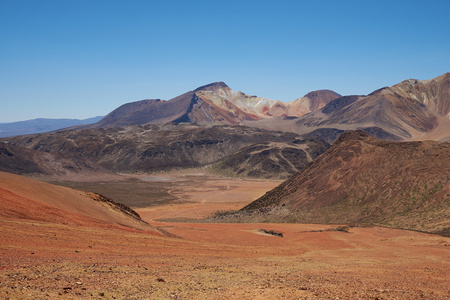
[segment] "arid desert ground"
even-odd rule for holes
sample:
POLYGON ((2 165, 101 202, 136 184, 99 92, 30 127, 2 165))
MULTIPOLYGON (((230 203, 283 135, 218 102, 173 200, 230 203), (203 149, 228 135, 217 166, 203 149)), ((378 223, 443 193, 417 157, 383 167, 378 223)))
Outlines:
MULTIPOLYGON (((198 172, 138 176, 131 180, 127 177, 122 183, 129 182, 130 193, 155 185, 161 193, 158 198, 167 193, 167 202, 155 205, 150 198, 146 208, 141 200, 136 212, 159 231, 137 229, 95 221, 65 222, 58 219, 42 221, 33 218, 1 217, 0 276, 0 298, 6 299, 274 299, 448 299, 450 295, 450 238, 417 232, 377 227, 354 227, 341 229, 340 225, 294 224, 216 224, 190 220, 204 218, 219 210, 237 209, 257 198, 280 182, 274 181, 233 179, 209 176, 198 172), (283 237, 262 233, 260 228, 283 233, 283 237)), ((118 186, 117 177, 114 181, 97 182, 105 192, 118 186)), ((82 182, 72 182, 71 185, 88 185, 82 182)), ((96 184, 91 181, 89 187, 95 189, 96 184)))

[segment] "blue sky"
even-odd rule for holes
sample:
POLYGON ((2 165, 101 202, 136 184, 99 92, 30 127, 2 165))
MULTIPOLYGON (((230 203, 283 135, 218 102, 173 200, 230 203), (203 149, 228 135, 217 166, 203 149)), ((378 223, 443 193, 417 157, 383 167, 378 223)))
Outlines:
POLYGON ((342 94, 367 94, 380 87, 392 85, 409 78, 430 79, 450 71, 450 1, 263 1, 211 1, 69 0, 0 0, 0 123, 44 117, 55 118, 85 118, 106 114, 124 103, 151 98, 169 99, 202 85, 216 81, 224 81, 234 90, 284 101, 291 101, 316 89, 330 89, 342 94))

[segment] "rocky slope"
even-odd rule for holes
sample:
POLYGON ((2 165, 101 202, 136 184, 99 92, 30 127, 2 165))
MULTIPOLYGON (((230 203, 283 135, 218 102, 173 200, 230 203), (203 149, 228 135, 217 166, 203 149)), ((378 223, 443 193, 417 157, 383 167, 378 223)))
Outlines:
POLYGON ((144 100, 125 104, 115 110, 98 122, 88 127, 93 128, 105 128, 119 126, 151 124, 184 123, 210 123, 237 124, 244 120, 255 120, 280 116, 300 116, 321 108, 334 99, 338 98, 340 95, 334 92, 326 90, 312 92, 303 97, 287 103, 262 97, 250 96, 238 91, 234 91, 221 81, 203 86, 167 101, 158 99, 152 100, 144 100))
POLYGON ((237 152, 224 158, 213 166, 214 170, 219 170, 219 172, 234 176, 264 178, 271 178, 286 179, 305 167, 318 156, 326 150, 329 144, 318 138, 302 139, 298 138, 288 142, 267 142, 255 144, 244 148, 237 152))
POLYGON ((319 129, 324 130, 363 130, 376 137, 388 140, 423 140, 427 139, 440 140, 446 140, 450 138, 450 72, 436 78, 428 80, 406 80, 394 86, 380 89, 366 96, 346 96, 333 100, 321 109, 312 112, 297 119, 269 119, 243 122, 244 125, 294 132, 301 134, 308 134, 319 129))
POLYGON ((414 79, 406 80, 394 86, 389 90, 405 98, 415 99, 426 107, 428 111, 432 112, 438 115, 450 118, 450 73, 446 73, 431 80, 418 80, 414 79))
POLYGON ((247 206, 233 217, 250 220, 309 223, 375 223, 388 226, 449 234, 450 224, 450 154, 450 142, 440 143, 431 141, 421 142, 389 142, 376 139, 361 131, 347 132, 322 155, 307 167, 276 188, 247 206))
MULTIPOLYGON (((8 144, 51 154, 61 153, 67 156, 76 158, 83 157, 91 163, 102 167, 114 172, 150 172, 182 168, 200 167, 214 163, 245 148, 256 144, 267 143, 292 143, 298 148, 310 149, 303 154, 305 161, 301 162, 294 162, 297 158, 295 153, 286 154, 289 158, 289 164, 295 164, 297 169, 325 150, 327 144, 320 140, 313 140, 303 143, 299 136, 293 133, 273 132, 252 128, 225 125, 221 126, 177 125, 162 125, 164 126, 151 125, 93 129, 69 130, 44 134, 7 138, 8 144)), ((278 176, 278 169, 273 169, 272 174, 265 172, 261 176, 278 176)), ((279 165, 282 161, 273 163, 279 165)))
POLYGON ((60 178, 63 177, 69 177, 73 175, 82 173, 86 176, 100 173, 105 174, 110 174, 107 170, 96 165, 79 156, 75 156, 56 152, 52 153, 43 152, 11 145, 6 143, 0 142, 0 171, 13 173, 17 174, 57 176, 60 178))

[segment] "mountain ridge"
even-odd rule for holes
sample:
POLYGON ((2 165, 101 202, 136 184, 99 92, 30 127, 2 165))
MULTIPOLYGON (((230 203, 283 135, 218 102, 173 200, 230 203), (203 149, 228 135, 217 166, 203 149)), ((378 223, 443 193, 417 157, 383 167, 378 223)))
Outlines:
POLYGON ((450 156, 450 142, 421 141, 415 142, 394 142, 379 140, 361 131, 345 132, 330 148, 305 168, 277 187, 245 207, 240 211, 227 217, 223 217, 224 221, 237 220, 255 222, 287 222, 337 224, 377 224, 398 228, 450 234, 450 156))
POLYGON ((242 123, 243 125, 267 129, 295 132, 302 135, 307 135, 319 129, 326 130, 364 130, 373 134, 378 138, 394 140, 420 140, 431 139, 444 141, 450 139, 450 73, 446 73, 435 78, 427 80, 417 80, 409 79, 393 86, 379 89, 366 96, 362 95, 353 95, 340 97, 331 101, 321 109, 306 114, 296 119, 286 119, 246 121, 242 123))
POLYGON ((197 88, 169 100, 150 99, 127 103, 114 110, 100 121, 84 128, 104 128, 117 126, 140 125, 151 124, 160 125, 168 123, 216 123, 234 125, 244 121, 248 121, 277 116, 299 116, 322 107, 341 95, 329 90, 312 91, 303 97, 288 103, 263 97, 250 96, 238 91, 233 91, 225 82, 215 82, 197 88))
MULTIPOLYGON (((90 129, 68 130, 34 135, 13 137, 5 139, 5 149, 16 149, 8 151, 16 155, 11 157, 7 155, 2 156, 0 151, 0 161, 7 171, 14 170, 13 165, 24 173, 34 173, 36 168, 29 169, 35 165, 36 158, 51 156, 53 165, 59 166, 57 157, 72 158, 73 163, 65 162, 69 166, 73 166, 71 170, 82 170, 77 166, 83 162, 93 169, 106 169, 110 172, 130 173, 166 171, 181 168, 191 168, 202 167, 216 163, 230 155, 252 157, 251 153, 240 155, 242 149, 260 144, 268 144, 264 146, 269 153, 265 152, 258 156, 266 159, 271 162, 273 169, 255 173, 256 177, 278 177, 282 174, 276 174, 277 168, 284 169, 282 176, 287 176, 292 174, 324 151, 328 144, 320 139, 304 139, 295 133, 274 132, 234 125, 201 126, 197 124, 169 124, 165 125, 136 125, 132 126, 90 129), (287 154, 282 156, 271 153, 282 150, 287 154), (21 158, 31 163, 21 164, 16 160, 21 158), (281 167, 280 165, 298 165, 294 168, 281 167), (267 145, 271 143, 276 145, 267 145)), ((258 171, 264 167, 259 164, 252 164, 254 169, 258 171)), ((37 170, 48 171, 38 163, 37 170)), ((64 173, 65 169, 58 168, 55 172, 64 173)), ((224 168, 230 167, 225 164, 224 168)), ((245 158, 242 163, 246 162, 245 158)))

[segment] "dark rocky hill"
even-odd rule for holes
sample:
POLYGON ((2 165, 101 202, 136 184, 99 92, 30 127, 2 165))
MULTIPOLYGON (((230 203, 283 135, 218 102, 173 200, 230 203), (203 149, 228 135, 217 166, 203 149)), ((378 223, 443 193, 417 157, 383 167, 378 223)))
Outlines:
POLYGON ((286 179, 305 167, 326 150, 329 144, 318 138, 310 138, 306 139, 299 138, 286 142, 265 142, 256 144, 246 147, 235 153, 226 157, 214 165, 214 169, 224 172, 228 175, 247 177, 266 178, 273 178, 286 179))
MULTIPOLYGON (((325 150, 326 144, 320 140, 309 140, 304 143, 298 135, 292 133, 272 132, 248 127, 224 125, 220 126, 178 125, 172 124, 162 126, 150 125, 92 129, 68 130, 44 134, 14 137, 7 139, 9 144, 37 151, 54 154, 60 153, 70 157, 82 157, 92 163, 114 172, 151 172, 181 168, 189 168, 205 166, 235 154, 244 148, 263 143, 292 143, 298 148, 308 149, 305 153, 307 161, 301 162, 296 162, 296 153, 288 153, 289 149, 284 150, 286 156, 290 158, 291 164, 295 164, 297 169, 325 150)), ((280 170, 273 166, 272 171, 253 175, 265 177, 278 177, 280 170)), ((274 165, 286 163, 278 160, 274 165)), ((238 168, 238 163, 233 167, 238 168)), ((229 167, 229 163, 223 167, 229 167)))
POLYGON ((88 161, 82 157, 59 153, 48 153, 11 145, 6 143, 0 142, 0 171, 24 175, 24 174, 28 175, 67 176, 84 173, 87 177, 88 174, 99 173, 108 174, 109 172, 93 163, 88 161))

